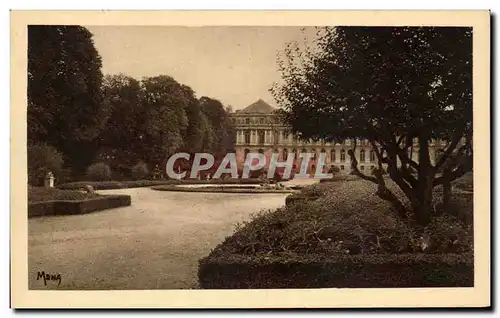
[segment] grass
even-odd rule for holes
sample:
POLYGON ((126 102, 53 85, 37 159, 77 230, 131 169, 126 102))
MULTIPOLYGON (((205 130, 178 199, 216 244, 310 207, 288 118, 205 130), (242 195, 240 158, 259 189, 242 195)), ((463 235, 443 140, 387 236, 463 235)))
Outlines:
POLYGON ((97 197, 100 195, 94 193, 92 194, 78 191, 70 190, 63 190, 54 188, 34 187, 28 187, 28 201, 29 203, 49 201, 62 200, 67 200, 74 201, 87 199, 97 197))
MULTIPOLYGON (((313 200, 299 201, 288 206, 273 210, 262 211, 254 216, 250 221, 239 224, 233 236, 227 238, 213 253, 263 256, 261 255, 287 256, 317 254, 331 255, 336 254, 360 254, 447 253, 459 253, 472 251, 473 241, 473 229, 472 222, 464 221, 449 213, 436 216, 430 224, 424 228, 418 228, 400 220, 390 204, 375 195, 376 185, 363 180, 351 180, 353 181, 326 182, 305 188, 302 193, 313 200)), ((453 196, 452 205, 456 210, 454 214, 472 216, 471 197, 459 196, 453 196)), ((397 195, 402 196, 396 187, 390 183, 388 184, 397 195)), ((436 199, 440 199, 437 192, 436 199)))

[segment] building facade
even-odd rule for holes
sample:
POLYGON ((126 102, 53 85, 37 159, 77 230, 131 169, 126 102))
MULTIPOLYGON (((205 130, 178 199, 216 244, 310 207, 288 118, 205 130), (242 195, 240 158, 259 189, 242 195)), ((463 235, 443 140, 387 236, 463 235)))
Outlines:
MULTIPOLYGON (((293 170, 296 174, 302 165, 298 157, 300 153, 314 153, 315 157, 311 158, 307 170, 307 174, 313 174, 316 170, 320 153, 325 153, 325 167, 323 172, 328 172, 331 166, 337 166, 341 173, 350 173, 350 159, 347 151, 353 148, 353 141, 347 140, 342 143, 314 142, 300 140, 288 131, 287 127, 280 122, 275 114, 276 109, 261 99, 246 107, 231 114, 231 119, 236 129, 236 156, 239 168, 243 167, 247 153, 264 153, 268 163, 273 153, 278 153, 278 161, 286 161, 289 154, 295 154, 295 161, 293 170)), ((357 140, 355 155, 358 161, 358 167, 361 172, 368 173, 378 165, 376 155, 368 140, 357 140)), ((432 163, 436 156, 435 148, 432 144, 430 148, 432 163)), ((412 156, 415 161, 417 154, 414 147, 412 156)))

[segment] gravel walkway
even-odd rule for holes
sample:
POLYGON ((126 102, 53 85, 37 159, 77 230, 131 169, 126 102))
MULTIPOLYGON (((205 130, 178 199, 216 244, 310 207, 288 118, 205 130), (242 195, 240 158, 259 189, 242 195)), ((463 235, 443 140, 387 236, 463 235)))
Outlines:
POLYGON ((283 205, 287 194, 240 194, 194 193, 154 191, 147 188, 99 191, 104 194, 128 194, 132 196, 132 206, 75 216, 55 216, 29 219, 28 229, 29 233, 28 254, 29 260, 29 289, 73 289, 77 290, 120 289, 188 289, 197 288, 197 272, 198 260, 234 231, 235 223, 250 219, 251 214, 263 209, 272 209, 283 205), (61 282, 49 280, 37 279, 38 273, 42 271, 57 278, 58 273, 61 278, 61 282))

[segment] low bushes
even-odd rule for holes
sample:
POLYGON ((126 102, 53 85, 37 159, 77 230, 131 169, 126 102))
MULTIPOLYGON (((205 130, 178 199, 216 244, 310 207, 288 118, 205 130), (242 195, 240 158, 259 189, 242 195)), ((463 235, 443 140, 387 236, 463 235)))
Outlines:
POLYGON ((101 163, 97 163, 93 164, 87 168, 87 177, 89 180, 96 181, 106 181, 111 179, 111 170, 109 166, 107 164, 100 162, 101 163))
POLYGON ((226 186, 196 187, 184 187, 173 185, 163 185, 161 186, 156 186, 152 187, 153 190, 164 191, 187 192, 200 192, 223 193, 254 193, 258 194, 269 193, 292 193, 296 190, 286 189, 264 189, 252 187, 236 187, 226 186))
MULTIPOLYGON (((471 286, 473 279, 473 247, 472 204, 466 204, 467 199, 459 195, 452 196, 453 214, 443 213, 434 217, 433 221, 425 227, 417 227, 401 220, 390 204, 375 195, 376 185, 359 179, 348 182, 328 182, 306 187, 301 193, 287 197, 287 205, 274 211, 261 211, 249 221, 238 225, 234 234, 227 238, 200 262, 199 275, 200 285, 206 288, 295 288, 318 287, 408 287, 471 286), (461 219, 458 215, 469 216, 461 219)), ((397 188, 392 187, 393 192, 399 195, 397 188)))
POLYGON ((43 201, 62 200, 82 200, 91 198, 99 196, 98 194, 90 193, 86 193, 79 191, 75 191, 63 190, 54 188, 34 187, 28 187, 28 202, 30 203, 43 201))
POLYGON ((134 166, 131 170, 131 173, 134 180, 142 180, 146 178, 149 174, 149 170, 147 164, 143 162, 140 162, 134 166))
POLYGON ((66 183, 58 186, 59 189, 81 189, 86 185, 90 185, 97 190, 118 189, 131 188, 146 187, 164 185, 187 184, 261 184, 263 181, 259 179, 228 179, 224 180, 220 179, 206 180, 189 179, 181 180, 170 180, 145 180, 123 181, 107 181, 99 182, 85 181, 66 183))
POLYGON ((44 201, 29 203, 28 208, 28 218, 35 217, 57 215, 68 215, 83 214, 108 209, 119 207, 128 206, 131 204, 131 198, 127 195, 108 195, 104 196, 98 196, 81 200, 60 200, 44 201))
POLYGON ((360 255, 351 256, 347 255, 333 256, 318 255, 294 256, 263 256, 253 257, 232 254, 228 255, 212 255, 201 260, 198 272, 200 287, 207 289, 220 289, 311 288, 366 288, 453 287, 474 287, 472 255, 456 255, 408 254, 396 255, 392 254, 360 255))
POLYGON ((43 143, 39 144, 28 145, 27 153, 28 165, 28 184, 35 186, 42 186, 44 183, 44 179, 48 172, 52 172, 57 181, 65 177, 65 172, 63 168, 63 155, 53 147, 43 143))

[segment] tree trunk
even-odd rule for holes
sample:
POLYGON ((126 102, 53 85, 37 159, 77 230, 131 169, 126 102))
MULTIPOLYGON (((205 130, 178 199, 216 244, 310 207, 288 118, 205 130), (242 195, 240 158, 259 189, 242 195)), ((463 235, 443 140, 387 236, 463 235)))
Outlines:
POLYGON ((451 190, 450 173, 451 171, 447 168, 446 168, 443 173, 443 178, 444 176, 443 183, 443 192, 442 203, 442 207, 444 211, 448 211, 451 198, 451 190))
POLYGON ((419 189, 418 202, 412 202, 412 208, 415 216, 415 220, 418 224, 423 225, 427 225, 430 221, 433 207, 432 204, 432 185, 429 186, 427 182, 419 189))
POLYGON ((418 179, 416 200, 412 200, 412 208, 416 222, 423 226, 430 222, 432 209, 432 201, 433 177, 434 175, 430 161, 430 157, 428 145, 429 141, 429 137, 427 136, 426 132, 422 132, 419 137, 419 147, 418 151, 419 163, 418 179))

